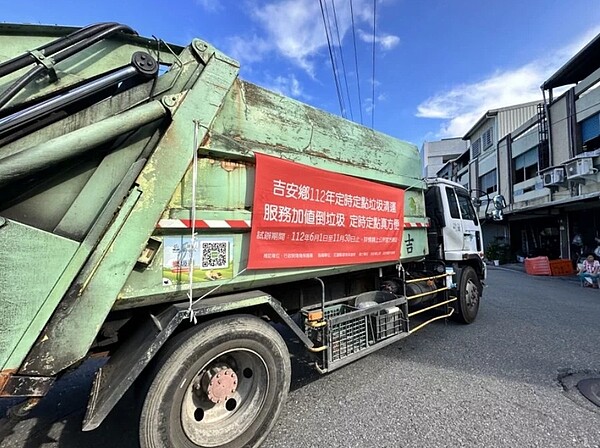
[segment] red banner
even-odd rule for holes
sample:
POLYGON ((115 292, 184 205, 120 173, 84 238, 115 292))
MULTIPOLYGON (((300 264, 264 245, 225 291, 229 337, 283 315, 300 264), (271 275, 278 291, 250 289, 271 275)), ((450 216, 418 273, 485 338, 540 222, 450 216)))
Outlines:
POLYGON ((402 237, 404 206, 404 190, 304 165, 257 153, 256 158, 256 175, 248 269, 262 269, 341 265, 399 260, 402 237))

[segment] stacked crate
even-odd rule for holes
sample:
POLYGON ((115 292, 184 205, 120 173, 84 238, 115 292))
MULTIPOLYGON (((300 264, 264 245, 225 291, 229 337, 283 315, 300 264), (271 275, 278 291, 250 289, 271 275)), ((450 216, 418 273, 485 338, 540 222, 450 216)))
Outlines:
POLYGON ((575 274, 570 260, 559 259, 550 261, 548 257, 542 256, 531 258, 526 258, 524 262, 526 273, 532 275, 566 276, 575 274))
POLYGON ((551 276, 566 276, 573 275, 574 271, 573 266, 571 260, 557 259, 559 260, 551 260, 550 262, 551 276))
POLYGON ((526 258, 524 262, 525 268, 525 272, 530 275, 552 275, 551 271, 550 264, 548 257, 540 256, 541 257, 526 258))

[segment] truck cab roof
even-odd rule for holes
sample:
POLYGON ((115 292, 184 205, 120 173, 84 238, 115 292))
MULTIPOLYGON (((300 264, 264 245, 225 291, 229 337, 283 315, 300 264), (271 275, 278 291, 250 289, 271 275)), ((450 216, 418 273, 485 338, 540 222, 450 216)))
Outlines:
POLYGON ((435 177, 426 177, 425 181, 428 187, 429 186, 443 184, 457 188, 465 189, 466 190, 467 188, 457 182, 451 181, 447 179, 435 177))

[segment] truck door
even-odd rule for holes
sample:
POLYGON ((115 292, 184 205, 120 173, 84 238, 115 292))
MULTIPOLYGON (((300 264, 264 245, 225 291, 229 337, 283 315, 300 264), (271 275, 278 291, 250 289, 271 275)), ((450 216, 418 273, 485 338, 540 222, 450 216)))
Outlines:
POLYGON ((467 192, 450 186, 445 186, 441 187, 445 192, 444 198, 447 204, 446 223, 444 230, 444 243, 446 258, 450 260, 463 260, 462 253, 475 253, 481 251, 481 239, 478 219, 470 198, 467 192))
POLYGON ((444 247, 446 258, 454 260, 462 260, 463 240, 463 225, 459 210, 458 201, 453 187, 439 185, 442 192, 442 197, 446 203, 445 226, 443 231, 444 239, 444 247))
POLYGON ((466 190, 456 189, 455 190, 462 220, 463 234, 463 251, 469 253, 474 253, 481 252, 481 235, 478 218, 470 197, 466 190))

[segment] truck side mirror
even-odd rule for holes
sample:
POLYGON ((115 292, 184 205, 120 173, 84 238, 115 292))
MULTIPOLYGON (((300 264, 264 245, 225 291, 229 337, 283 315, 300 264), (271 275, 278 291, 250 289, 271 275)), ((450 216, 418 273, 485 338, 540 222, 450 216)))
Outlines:
POLYGON ((497 209, 492 211, 491 216, 493 221, 502 221, 503 219, 503 213, 501 209, 497 209))
MULTIPOLYGON (((503 195, 498 195, 494 196, 492 201, 495 209, 497 210, 495 211, 500 211, 504 208, 506 207, 506 203, 505 199, 503 195)), ((494 220, 496 220, 495 217, 494 220)))

